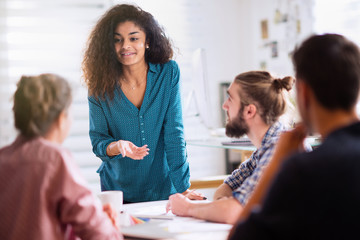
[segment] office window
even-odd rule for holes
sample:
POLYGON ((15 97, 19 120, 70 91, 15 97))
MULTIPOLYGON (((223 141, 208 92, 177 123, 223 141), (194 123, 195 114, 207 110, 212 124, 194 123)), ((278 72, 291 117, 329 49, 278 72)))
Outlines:
POLYGON ((71 82, 74 98, 71 111, 74 118, 73 125, 69 138, 63 144, 71 150, 82 172, 94 190, 98 188, 98 177, 95 171, 101 162, 91 153, 91 146, 88 134, 88 119, 87 92, 81 82, 81 59, 85 42, 91 28, 100 15, 110 6, 107 0, 55 0, 51 1, 43 0, 0 0, 0 110, 0 147, 14 140, 16 136, 16 132, 13 126, 12 103, 12 96, 16 88, 16 83, 22 75, 35 75, 43 73, 55 73, 63 76, 71 82))
MULTIPOLYGON (((360 46, 360 0, 344 0, 340 1, 334 0, 315 0, 314 11, 315 19, 314 26, 315 32, 319 34, 326 33, 335 33, 343 35, 353 41, 360 46)), ((357 112, 360 117, 360 101, 357 105, 357 112)))
POLYGON ((360 0, 344 0, 340 1, 334 0, 316 0, 314 7, 314 13, 315 17, 314 28, 317 33, 338 33, 344 35, 350 39, 360 45, 360 34, 359 30, 360 26, 360 0))

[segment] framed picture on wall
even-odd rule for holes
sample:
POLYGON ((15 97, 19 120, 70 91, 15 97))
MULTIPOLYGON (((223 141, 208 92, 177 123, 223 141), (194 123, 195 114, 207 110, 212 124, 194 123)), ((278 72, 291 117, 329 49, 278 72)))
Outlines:
POLYGON ((261 23, 261 35, 262 39, 268 39, 268 20, 262 20, 261 23))

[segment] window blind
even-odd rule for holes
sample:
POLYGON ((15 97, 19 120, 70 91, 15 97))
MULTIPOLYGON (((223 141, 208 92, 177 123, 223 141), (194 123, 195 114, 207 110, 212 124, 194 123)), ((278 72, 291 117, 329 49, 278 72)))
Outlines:
POLYGON ((99 17, 110 5, 110 1, 98 0, 55 0, 51 1, 41 0, 0 0, 0 63, 0 104, 0 147, 14 140, 16 136, 16 132, 13 126, 12 103, 12 96, 16 87, 16 83, 22 75, 35 75, 43 73, 54 73, 65 77, 72 85, 74 98, 71 110, 74 120, 70 135, 63 144, 71 151, 82 173, 93 191, 99 191, 99 181, 96 171, 101 161, 95 157, 91 150, 91 146, 88 134, 88 117, 87 92, 81 81, 81 61, 85 43, 92 26, 99 17))

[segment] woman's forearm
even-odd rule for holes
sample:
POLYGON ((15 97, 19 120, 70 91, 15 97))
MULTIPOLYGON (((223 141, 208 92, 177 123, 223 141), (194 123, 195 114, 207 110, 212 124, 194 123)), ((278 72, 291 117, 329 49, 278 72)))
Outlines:
POLYGON ((109 156, 115 156, 120 154, 121 153, 120 150, 119 141, 114 141, 116 142, 112 142, 107 146, 106 150, 106 154, 109 156))

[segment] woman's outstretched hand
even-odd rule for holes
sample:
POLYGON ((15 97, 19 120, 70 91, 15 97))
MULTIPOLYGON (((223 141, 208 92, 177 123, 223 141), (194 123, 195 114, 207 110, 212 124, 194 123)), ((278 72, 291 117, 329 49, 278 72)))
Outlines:
POLYGON ((137 147, 136 145, 129 141, 123 140, 118 140, 120 141, 113 142, 109 144, 106 150, 108 156, 115 156, 120 154, 124 157, 128 157, 133 159, 136 160, 141 160, 146 156, 149 154, 149 148, 145 145, 141 147, 137 147))
POLYGON ((149 154, 149 150, 147 147, 147 145, 141 146, 143 147, 138 147, 134 144, 131 142, 123 140, 119 140, 118 143, 121 155, 123 155, 123 157, 127 157, 131 158, 135 160, 140 160, 142 159, 149 154))
POLYGON ((132 142, 123 140, 122 140, 117 141, 117 142, 119 150, 123 157, 127 157, 126 156, 135 160, 141 160, 146 156, 149 154, 149 148, 147 148, 147 145, 141 146, 143 147, 138 147, 134 144, 132 142))

